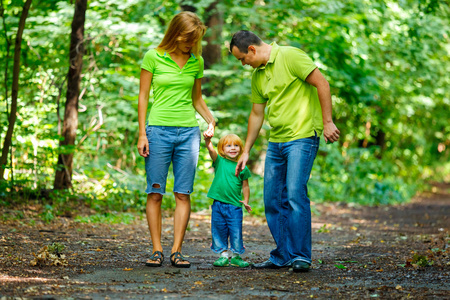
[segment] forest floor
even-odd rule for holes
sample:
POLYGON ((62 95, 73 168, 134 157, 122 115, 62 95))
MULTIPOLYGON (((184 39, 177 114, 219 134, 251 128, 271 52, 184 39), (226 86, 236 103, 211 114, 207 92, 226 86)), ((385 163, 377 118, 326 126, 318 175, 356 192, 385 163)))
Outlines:
MULTIPOLYGON (((441 184, 433 187, 432 191, 415 197, 410 203, 392 206, 366 207, 338 203, 314 204, 313 225, 313 264, 309 273, 294 273, 289 268, 274 270, 237 269, 232 267, 218 268, 211 266, 216 257, 210 249, 210 216, 208 211, 191 214, 190 227, 185 238, 183 252, 193 264, 190 269, 176 269, 170 265, 169 255, 172 238, 172 221, 168 214, 163 221, 163 244, 166 258, 162 267, 150 268, 143 264, 149 256, 151 248, 147 226, 144 215, 128 225, 83 224, 68 218, 60 218, 52 223, 26 222, 36 207, 13 208, 24 210, 24 219, 0 222, 0 299, 164 299, 168 298, 205 299, 301 299, 308 298, 331 299, 365 299, 369 298, 392 299, 450 299, 450 186, 441 184), (65 245, 64 258, 42 260, 35 266, 31 266, 36 254, 45 246, 55 242, 65 245), (50 265, 58 262, 63 265, 50 265)), ((244 240, 247 250, 243 257, 253 263, 265 261, 274 245, 264 218, 248 216, 244 218, 244 240)), ((7 213, 6 208, 0 208, 0 214, 7 213)))

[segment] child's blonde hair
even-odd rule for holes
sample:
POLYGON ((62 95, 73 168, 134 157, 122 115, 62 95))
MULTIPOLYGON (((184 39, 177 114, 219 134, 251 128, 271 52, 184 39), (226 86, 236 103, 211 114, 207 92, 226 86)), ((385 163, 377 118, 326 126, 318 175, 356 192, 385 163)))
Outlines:
POLYGON ((170 23, 163 39, 159 45, 158 45, 157 49, 161 49, 170 53, 176 50, 177 46, 177 42, 195 42, 195 43, 191 51, 195 56, 200 56, 202 51, 201 42, 202 38, 206 31, 206 27, 195 13, 186 11, 178 14, 172 19, 170 23))
POLYGON ((227 144, 235 144, 239 145, 240 149, 239 154, 232 160, 237 161, 238 161, 243 152, 243 144, 241 139, 235 134, 229 134, 220 138, 217 148, 218 148, 219 155, 225 158, 226 158, 226 156, 223 150, 223 146, 227 144))

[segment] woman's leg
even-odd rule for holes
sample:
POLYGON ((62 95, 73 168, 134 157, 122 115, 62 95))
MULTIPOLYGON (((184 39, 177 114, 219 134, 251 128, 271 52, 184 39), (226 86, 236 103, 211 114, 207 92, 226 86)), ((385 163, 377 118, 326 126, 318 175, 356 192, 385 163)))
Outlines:
POLYGON ((184 239, 185 233, 190 217, 191 208, 190 201, 190 195, 177 193, 175 193, 176 205, 174 216, 174 241, 171 253, 177 252, 181 253, 182 245, 184 239))
MULTIPOLYGON (((184 239, 185 233, 190 217, 191 208, 190 199, 190 195, 193 190, 193 183, 198 159, 200 143, 200 131, 198 127, 176 127, 177 137, 172 158, 174 178, 174 192, 176 203, 174 218, 174 241, 172 249, 172 253, 179 252, 181 253, 182 244, 184 239)), ((178 264, 190 264, 186 261, 183 261, 178 264)))
MULTIPOLYGON (((186 230, 190 217, 191 208, 190 201, 190 195, 177 193, 174 193, 176 201, 176 206, 174 216, 174 238, 173 245, 171 253, 179 252, 180 254, 182 250, 182 245, 184 238, 186 230)), ((179 265, 183 264, 190 265, 189 261, 182 260, 176 263, 179 265)))
POLYGON ((161 238, 162 218, 161 211, 162 195, 157 193, 148 194, 147 199, 146 212, 147 220, 152 242, 153 247, 152 252, 159 251, 163 251, 161 243, 161 238))
POLYGON ((146 215, 152 242, 153 250, 152 252, 158 251, 163 252, 161 241, 161 235, 162 221, 161 206, 163 194, 165 194, 167 177, 173 150, 173 137, 170 132, 166 127, 156 126, 147 126, 146 129, 147 137, 149 141, 149 150, 150 154, 145 159, 145 163, 147 179, 147 186, 146 190, 147 196, 146 215))

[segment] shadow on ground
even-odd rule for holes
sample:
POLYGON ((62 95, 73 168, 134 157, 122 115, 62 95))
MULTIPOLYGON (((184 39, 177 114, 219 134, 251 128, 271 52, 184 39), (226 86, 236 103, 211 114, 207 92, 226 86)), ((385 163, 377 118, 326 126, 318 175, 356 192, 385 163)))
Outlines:
MULTIPOLYGON (((63 218, 49 225, 38 223, 30 226, 24 220, 3 222, 0 226, 0 299, 162 299, 173 298, 200 299, 300 299, 304 298, 335 299, 360 299, 371 298, 394 299, 439 299, 450 298, 449 275, 450 271, 449 252, 450 203, 449 186, 441 185, 435 187, 432 193, 421 195, 406 205, 375 207, 363 207, 340 204, 316 204, 318 214, 313 216, 313 264, 310 272, 297 274, 288 269, 256 271, 251 269, 217 268, 211 266, 216 257, 209 248, 211 242, 209 212, 193 213, 185 241, 183 252, 192 263, 191 269, 176 269, 170 265, 169 259, 172 231, 170 218, 165 218, 163 224, 163 244, 166 256, 163 266, 159 268, 148 268, 143 264, 150 254, 150 244, 146 221, 142 218, 129 225, 82 224, 63 218), (54 242, 65 245, 65 266, 38 265, 30 266, 34 253, 54 242)), ((244 222, 245 259, 254 263, 266 260, 274 244, 264 219, 247 216, 244 222)))

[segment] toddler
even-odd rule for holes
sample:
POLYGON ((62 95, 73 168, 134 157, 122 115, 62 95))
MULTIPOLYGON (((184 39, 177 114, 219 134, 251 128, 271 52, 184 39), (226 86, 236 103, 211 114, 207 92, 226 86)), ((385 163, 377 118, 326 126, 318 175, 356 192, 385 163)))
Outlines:
POLYGON ((242 224, 243 216, 242 203, 249 214, 252 210, 249 204, 250 189, 249 188, 248 179, 251 175, 247 166, 236 178, 235 171, 238 160, 243 151, 243 145, 241 140, 236 134, 228 134, 220 139, 217 148, 219 153, 217 153, 212 145, 210 137, 205 136, 205 144, 213 161, 213 166, 215 170, 215 176, 207 196, 213 199, 211 223, 212 243, 211 247, 212 251, 221 255, 212 265, 219 267, 233 266, 238 267, 248 267, 249 263, 245 261, 239 256, 245 252, 242 236, 242 224), (228 249, 233 253, 230 261, 228 257, 228 249), (245 199, 242 202, 242 193, 245 199))

